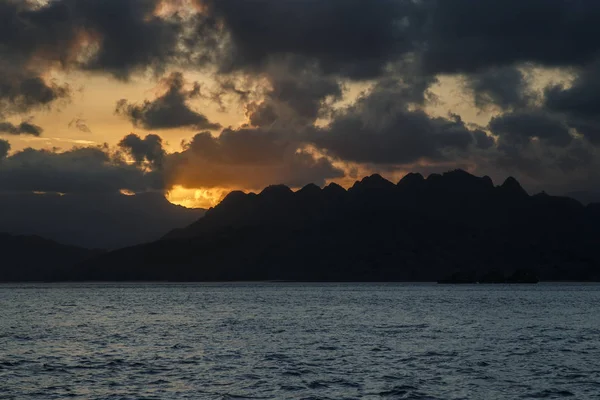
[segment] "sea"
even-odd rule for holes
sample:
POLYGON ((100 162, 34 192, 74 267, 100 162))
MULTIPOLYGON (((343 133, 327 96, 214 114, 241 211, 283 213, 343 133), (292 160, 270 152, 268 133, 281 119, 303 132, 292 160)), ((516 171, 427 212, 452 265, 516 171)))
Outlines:
POLYGON ((0 285, 0 399, 378 399, 600 399, 600 284, 565 284, 510 285, 236 283, 218 284, 136 284, 40 284, 0 285))

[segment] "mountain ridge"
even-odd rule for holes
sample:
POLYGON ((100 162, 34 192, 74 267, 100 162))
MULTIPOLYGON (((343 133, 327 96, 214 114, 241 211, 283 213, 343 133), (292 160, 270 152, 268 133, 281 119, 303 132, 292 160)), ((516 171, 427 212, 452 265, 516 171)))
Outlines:
POLYGON ((426 178, 416 174, 408 175, 395 185, 377 175, 364 178, 347 191, 333 183, 322 189, 309 184, 296 192, 281 185, 273 185, 258 193, 232 192, 217 206, 207 211, 204 217, 185 228, 171 231, 159 241, 111 252, 85 263, 61 278, 68 280, 160 280, 183 281, 274 280, 329 281, 436 281, 458 272, 472 271, 476 275, 509 276, 525 268, 545 280, 600 280, 600 258, 595 250, 600 241, 600 206, 585 206, 573 199, 542 194, 529 196, 514 177, 495 187, 490 177, 477 177, 459 169, 443 174, 433 174, 426 178))
MULTIPOLYGON (((442 174, 432 174, 426 179, 420 174, 408 174, 395 184, 378 174, 368 176, 359 181, 347 190, 333 182, 322 189, 311 183, 295 192, 283 185, 270 185, 258 194, 235 191, 227 195, 220 204, 208 210, 204 217, 185 228, 176 229, 166 234, 162 239, 174 239, 188 237, 192 237, 200 232, 193 229, 208 223, 210 228, 202 227, 197 230, 204 231, 215 226, 209 222, 218 219, 222 226, 234 220, 239 222, 240 218, 249 218, 248 224, 265 222, 256 215, 262 212, 272 213, 276 211, 266 205, 273 201, 273 195, 277 193, 288 200, 300 200, 304 202, 318 201, 319 196, 326 198, 333 197, 330 193, 335 192, 338 200, 342 197, 342 202, 351 201, 355 207, 365 206, 364 201, 370 202, 374 200, 381 201, 381 196, 387 197, 383 201, 397 200, 399 196, 405 196, 403 200, 410 201, 412 196, 426 197, 431 195, 433 191, 437 192, 462 191, 463 195, 474 196, 492 190, 504 196, 529 196, 515 178, 509 177, 500 186, 494 186, 491 178, 485 176, 481 178, 472 175, 462 170, 455 170, 442 174), (258 207, 251 212, 251 207, 258 207)), ((293 202, 287 206, 302 208, 308 204, 293 202)))

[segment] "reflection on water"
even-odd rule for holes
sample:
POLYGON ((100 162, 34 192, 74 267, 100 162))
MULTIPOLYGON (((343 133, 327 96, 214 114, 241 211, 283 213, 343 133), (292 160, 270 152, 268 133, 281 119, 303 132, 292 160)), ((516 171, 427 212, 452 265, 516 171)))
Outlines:
POLYGON ((0 398, 37 399, 79 398, 152 399, 221 399, 244 398, 279 399, 438 399, 593 398, 600 394, 600 285, 550 284, 514 286, 461 286, 369 284, 274 284, 116 285, 0 285, 0 398))

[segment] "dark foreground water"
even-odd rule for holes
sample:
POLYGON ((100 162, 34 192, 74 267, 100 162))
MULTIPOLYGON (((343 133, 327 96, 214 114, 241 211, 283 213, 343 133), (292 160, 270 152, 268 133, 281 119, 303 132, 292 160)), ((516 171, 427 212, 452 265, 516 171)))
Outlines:
POLYGON ((0 286, 0 399, 247 399, 481 399, 600 398, 600 285, 546 284, 527 286, 469 286, 337 284, 287 284, 99 285, 42 285, 0 286))

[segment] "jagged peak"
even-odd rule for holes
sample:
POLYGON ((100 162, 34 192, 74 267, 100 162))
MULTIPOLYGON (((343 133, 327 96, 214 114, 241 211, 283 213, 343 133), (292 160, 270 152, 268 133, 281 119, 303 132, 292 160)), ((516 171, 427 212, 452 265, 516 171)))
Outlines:
POLYGON ((418 173, 412 173, 412 172, 407 174, 398 182, 397 186, 405 186, 417 184, 420 184, 426 181, 422 174, 418 173))
POLYGON ((321 188, 317 185, 313 183, 309 183, 300 189, 300 191, 304 191, 308 190, 313 191, 317 190, 321 190, 321 188))
POLYGON ((346 193, 346 189, 334 182, 330 182, 323 190, 323 191, 331 193, 346 193))
POLYGON ((313 183, 309 183, 303 187, 299 190, 298 190, 297 194, 302 195, 306 195, 317 194, 321 192, 321 188, 317 185, 313 183))
POLYGON ((225 203, 229 203, 236 202, 247 197, 246 193, 242 191, 236 190, 237 191, 232 191, 224 197, 224 198, 221 202, 221 204, 225 203))
POLYGON ((472 177, 476 178, 476 176, 470 173, 469 172, 459 168, 449 171, 443 173, 443 176, 459 176, 472 177))
POLYGON ((523 188, 519 182, 513 177, 509 176, 503 183, 500 187, 502 190, 508 192, 519 195, 523 195, 528 196, 528 194, 523 188))
MULTIPOLYGON (((229 212, 231 210, 240 208, 240 205, 246 203, 248 199, 256 195, 252 193, 246 193, 240 190, 236 190, 232 191, 225 196, 221 202, 207 210, 205 217, 213 215, 215 213, 229 212)), ((198 221, 200 221, 204 218, 202 218, 198 221)))
POLYGON ((493 180, 488 176, 486 175, 481 178, 481 179, 487 183, 490 187, 494 187, 494 185, 493 180))
POLYGON ((430 188, 438 188, 446 190, 469 192, 475 191, 480 192, 488 190, 493 190, 494 185, 490 177, 487 176, 481 177, 476 176, 462 169, 457 169, 441 174, 433 173, 427 178, 426 182, 430 188))
POLYGON ((368 189, 383 189, 395 187, 393 183, 384 178, 378 174, 374 174, 366 177, 359 181, 355 182, 355 183, 350 190, 363 189, 361 188, 368 189))
POLYGON ((268 196, 266 197, 277 196, 285 196, 291 194, 293 194, 293 192, 288 186, 281 184, 277 185, 271 185, 265 188, 259 195, 259 196, 263 197, 268 196))
POLYGON ((426 181, 430 182, 438 180, 441 178, 442 178, 442 174, 436 173, 431 173, 426 179, 426 181))
POLYGON ((501 186, 502 187, 507 187, 516 186, 521 187, 520 183, 517 180, 517 179, 512 176, 508 176, 510 177, 507 177, 501 186))
POLYGON ((487 175, 482 177, 477 176, 470 173, 462 169, 457 169, 450 171, 443 174, 443 178, 450 178, 467 180, 483 182, 490 187, 494 187, 493 182, 491 178, 487 175))

